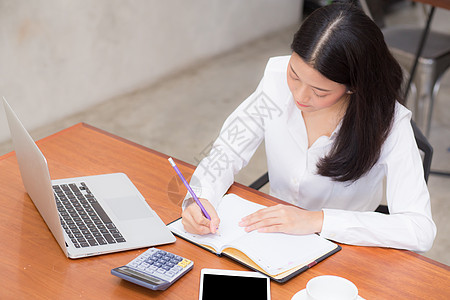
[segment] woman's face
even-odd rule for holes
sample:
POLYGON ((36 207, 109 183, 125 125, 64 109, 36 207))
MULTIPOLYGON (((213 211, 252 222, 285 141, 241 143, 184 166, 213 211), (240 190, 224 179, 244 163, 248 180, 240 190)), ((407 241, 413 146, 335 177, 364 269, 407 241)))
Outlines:
POLYGON ((329 110, 331 111, 345 109, 349 98, 345 85, 329 80, 312 67, 303 61, 303 60, 297 53, 293 52, 288 65, 287 74, 287 82, 294 99, 296 106, 304 113, 314 112, 324 110, 329 110))

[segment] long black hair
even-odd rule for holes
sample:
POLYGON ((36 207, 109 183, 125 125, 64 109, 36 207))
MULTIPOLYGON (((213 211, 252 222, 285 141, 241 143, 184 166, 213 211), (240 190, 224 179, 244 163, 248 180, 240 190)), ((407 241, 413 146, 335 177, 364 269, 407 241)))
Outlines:
POLYGON ((361 10, 357 6, 350 4, 332 4, 314 11, 303 23, 294 37, 291 47, 302 59, 328 79, 346 85, 350 93, 350 97, 347 109, 342 121, 341 127, 330 152, 318 162, 318 174, 332 178, 337 181, 355 181, 369 171, 379 158, 382 146, 390 131, 395 111, 396 100, 402 103, 401 88, 403 75, 400 67, 389 51, 382 33, 375 23, 361 10))

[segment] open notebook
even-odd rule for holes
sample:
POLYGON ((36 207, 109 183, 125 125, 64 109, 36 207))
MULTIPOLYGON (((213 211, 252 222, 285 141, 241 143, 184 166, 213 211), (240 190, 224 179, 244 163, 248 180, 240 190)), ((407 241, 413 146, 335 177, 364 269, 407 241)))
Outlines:
POLYGON ((218 233, 201 236, 192 234, 185 231, 180 218, 167 226, 176 235, 208 250, 219 255, 225 255, 251 268, 267 275, 275 281, 284 282, 296 275, 306 270, 324 259, 340 250, 340 246, 315 234, 305 235, 291 235, 280 233, 260 233, 256 231, 248 233, 237 224, 243 217, 265 207, 259 204, 248 201, 234 194, 226 194, 217 208, 221 221, 218 233))

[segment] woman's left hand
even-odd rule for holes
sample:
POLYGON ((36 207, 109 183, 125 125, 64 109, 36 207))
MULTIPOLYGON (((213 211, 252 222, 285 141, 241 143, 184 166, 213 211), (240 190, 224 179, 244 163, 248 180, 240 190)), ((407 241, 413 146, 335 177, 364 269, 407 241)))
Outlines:
POLYGON ((308 234, 317 233, 322 230, 323 218, 323 211, 308 211, 295 206, 278 204, 280 205, 268 207, 260 210, 243 218, 239 224, 240 226, 244 227, 247 232, 257 230, 260 232, 280 232, 290 234, 308 234))

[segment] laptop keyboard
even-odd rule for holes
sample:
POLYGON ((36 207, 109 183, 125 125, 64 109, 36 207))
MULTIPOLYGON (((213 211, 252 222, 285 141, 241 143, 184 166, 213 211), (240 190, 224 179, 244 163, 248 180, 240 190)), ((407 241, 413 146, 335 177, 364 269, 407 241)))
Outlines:
POLYGON ((56 200, 62 226, 66 232, 76 248, 95 246, 110 244, 121 243, 126 241, 114 224, 89 190, 84 182, 79 184, 69 184, 53 185, 54 194, 56 200))

